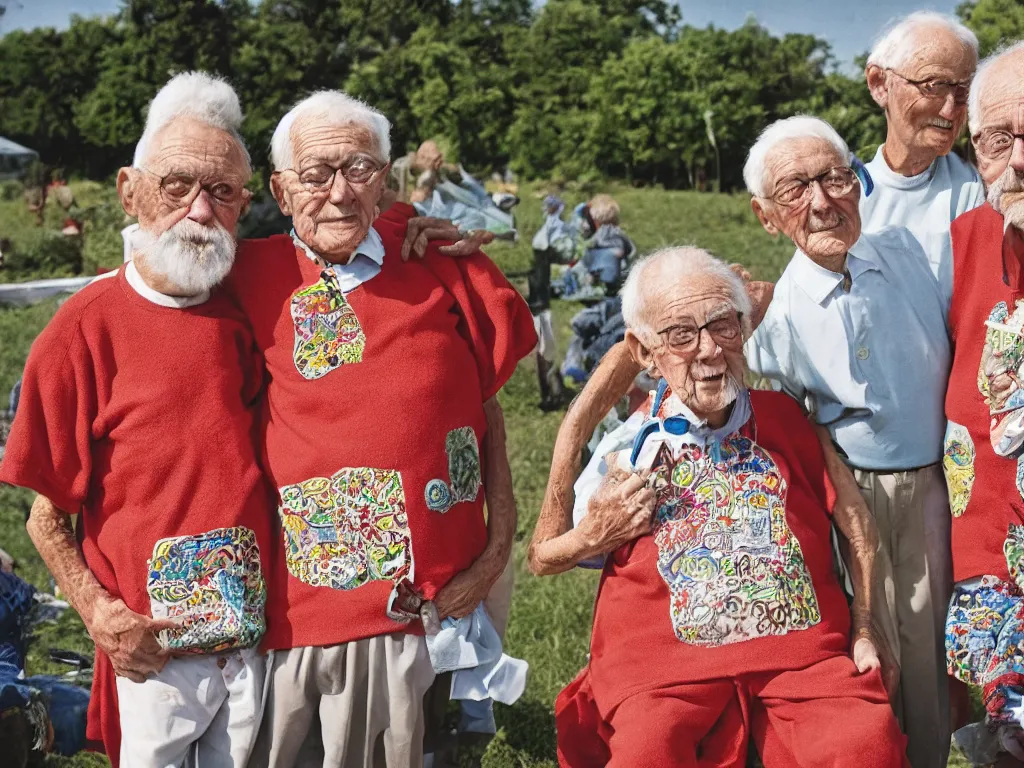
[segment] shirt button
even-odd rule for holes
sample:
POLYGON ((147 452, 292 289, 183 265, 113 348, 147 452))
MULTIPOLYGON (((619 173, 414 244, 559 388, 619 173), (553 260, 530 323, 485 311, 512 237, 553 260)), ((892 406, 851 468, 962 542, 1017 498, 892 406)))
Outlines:
POLYGON ((860 360, 867 360, 870 354, 868 348, 861 346, 856 351, 856 357, 860 360))

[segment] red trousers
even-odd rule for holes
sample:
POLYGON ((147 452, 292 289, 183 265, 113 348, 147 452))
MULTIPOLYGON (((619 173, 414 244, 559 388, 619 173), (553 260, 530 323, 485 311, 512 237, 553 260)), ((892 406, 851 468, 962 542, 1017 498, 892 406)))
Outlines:
POLYGON ((683 684, 633 695, 619 704, 605 720, 599 716, 585 672, 559 696, 556 708, 559 765, 563 768, 723 768, 744 767, 750 739, 755 742, 765 768, 903 768, 910 765, 905 756, 905 740, 897 725, 878 672, 860 675, 848 657, 834 657, 801 670, 743 675, 730 679, 683 684))

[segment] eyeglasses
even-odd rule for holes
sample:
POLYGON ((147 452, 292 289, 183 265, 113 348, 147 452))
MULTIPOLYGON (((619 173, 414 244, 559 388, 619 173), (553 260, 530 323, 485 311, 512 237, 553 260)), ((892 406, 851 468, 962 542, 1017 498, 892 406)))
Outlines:
POLYGON ((1024 134, 1014 133, 1002 129, 990 128, 982 131, 972 136, 972 140, 978 153, 990 159, 998 159, 1010 152, 1018 138, 1024 140, 1024 134))
POLYGON ((678 324, 658 331, 658 335, 663 337, 672 351, 681 354, 693 354, 699 347, 701 333, 706 330, 712 339, 720 346, 736 341, 741 335, 741 324, 742 314, 738 312, 715 318, 700 326, 688 323, 678 324))
POLYGON ((909 84, 915 86, 921 95, 927 98, 945 101, 952 91, 955 105, 963 105, 968 102, 969 88, 969 82, 953 82, 934 79, 918 80, 913 80, 891 69, 887 69, 892 73, 909 84))
POLYGON ((291 169, 281 169, 295 173, 298 177, 300 182, 308 191, 321 192, 331 189, 339 172, 350 185, 362 185, 368 183, 382 170, 386 167, 388 163, 381 163, 366 155, 357 155, 344 163, 340 166, 336 167, 326 164, 317 165, 298 171, 291 169))
POLYGON ((214 203, 227 206, 235 204, 243 197, 244 185, 223 181, 217 181, 204 184, 196 177, 186 173, 173 172, 163 176, 145 168, 139 169, 159 179, 161 197, 166 204, 174 208, 189 207, 198 197, 201 191, 205 191, 214 203))
POLYGON ((780 191, 776 192, 770 199, 783 205, 791 206, 806 198, 813 183, 818 182, 827 196, 834 199, 843 197, 850 193, 858 181, 856 174, 851 167, 832 167, 817 176, 805 180, 797 179, 786 182, 780 191))

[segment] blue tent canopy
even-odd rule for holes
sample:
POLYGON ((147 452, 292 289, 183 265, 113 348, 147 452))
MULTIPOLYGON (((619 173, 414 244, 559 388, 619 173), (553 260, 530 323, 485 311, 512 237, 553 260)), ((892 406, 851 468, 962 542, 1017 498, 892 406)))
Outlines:
POLYGON ((39 159, 38 152, 20 145, 0 135, 0 180, 22 177, 30 164, 39 159))

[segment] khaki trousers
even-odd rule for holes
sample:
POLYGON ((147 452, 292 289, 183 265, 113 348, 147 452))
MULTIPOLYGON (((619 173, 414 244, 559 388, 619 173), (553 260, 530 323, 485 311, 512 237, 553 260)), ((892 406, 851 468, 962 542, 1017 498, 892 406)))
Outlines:
POLYGON ((307 647, 275 652, 268 664, 268 693, 263 720, 250 763, 255 768, 423 768, 424 696, 435 677, 423 637, 396 633, 324 648, 307 647))
POLYGON ((885 600, 874 602, 873 617, 887 637, 901 668, 899 693, 892 706, 908 738, 907 753, 913 768, 941 768, 947 765, 950 737, 948 681, 946 674, 944 640, 945 617, 952 588, 950 537, 951 521, 946 484, 939 463, 917 470, 889 473, 854 470, 855 477, 877 525, 880 541, 876 584, 885 600))

